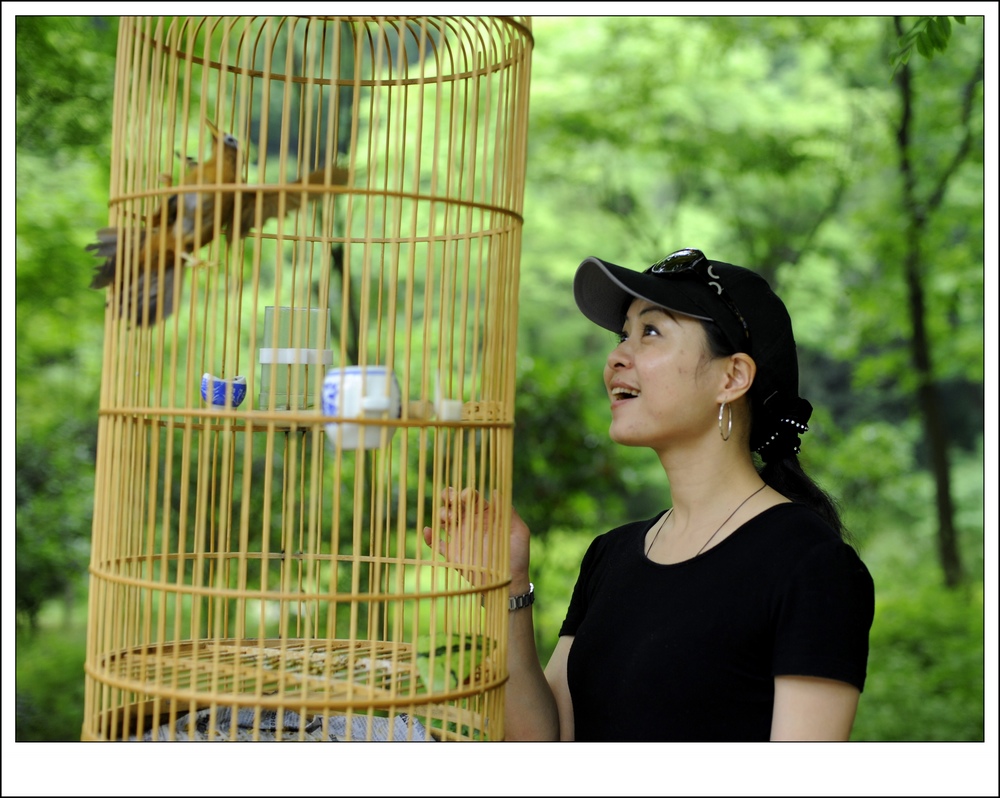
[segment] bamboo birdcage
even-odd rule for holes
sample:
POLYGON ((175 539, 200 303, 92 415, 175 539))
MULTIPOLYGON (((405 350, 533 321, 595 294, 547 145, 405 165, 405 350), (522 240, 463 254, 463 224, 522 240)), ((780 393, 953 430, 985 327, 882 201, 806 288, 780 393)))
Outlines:
POLYGON ((125 18, 121 19, 115 96, 110 217, 118 242, 106 316, 92 547, 83 739, 374 739, 497 740, 504 737, 509 561, 504 516, 476 526, 491 549, 472 581, 422 540, 424 526, 446 535, 436 502, 448 486, 511 496, 517 301, 531 41, 530 20, 498 17, 372 18, 125 18), (393 375, 369 413, 326 404, 328 374, 360 369, 365 403, 378 365, 393 375), (206 165, 224 152, 212 124, 238 141, 237 173, 230 183, 206 165), (184 251, 153 234, 199 216, 212 208, 184 251), (196 162, 203 164, 197 192, 179 192, 178 178, 196 162), (213 404, 213 382, 245 380, 245 399, 226 387, 213 404))

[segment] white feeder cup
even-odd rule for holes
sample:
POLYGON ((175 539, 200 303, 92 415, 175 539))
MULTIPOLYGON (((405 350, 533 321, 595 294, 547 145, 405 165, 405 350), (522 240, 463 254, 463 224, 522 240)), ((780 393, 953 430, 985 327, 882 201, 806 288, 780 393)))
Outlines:
MULTIPOLYGON (((323 415, 349 419, 400 418, 402 410, 401 391, 395 374, 386 367, 380 365, 333 367, 327 372, 323 386, 322 403, 323 415)), ((380 425, 361 425, 343 421, 327 423, 324 428, 331 443, 344 449, 373 449, 382 445, 384 427, 380 425)), ((395 425, 388 425, 386 437, 386 445, 391 440, 395 430, 395 425)))

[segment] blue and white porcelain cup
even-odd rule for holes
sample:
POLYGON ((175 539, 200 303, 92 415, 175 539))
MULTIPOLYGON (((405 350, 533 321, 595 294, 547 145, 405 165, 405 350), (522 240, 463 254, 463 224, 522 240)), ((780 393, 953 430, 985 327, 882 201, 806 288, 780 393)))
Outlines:
MULTIPOLYGON (((328 370, 323 384, 322 403, 323 415, 349 419, 400 418, 402 409, 400 388, 394 373, 384 366, 379 365, 334 367, 328 370)), ((361 425, 344 422, 330 422, 325 425, 327 436, 333 445, 346 449, 372 449, 381 446, 384 430, 386 445, 391 439, 395 430, 395 425, 361 425)))
POLYGON ((242 376, 237 376, 231 379, 220 378, 206 372, 203 376, 201 382, 201 395, 203 400, 215 406, 225 407, 230 406, 234 408, 239 406, 245 398, 247 387, 246 377, 242 376))

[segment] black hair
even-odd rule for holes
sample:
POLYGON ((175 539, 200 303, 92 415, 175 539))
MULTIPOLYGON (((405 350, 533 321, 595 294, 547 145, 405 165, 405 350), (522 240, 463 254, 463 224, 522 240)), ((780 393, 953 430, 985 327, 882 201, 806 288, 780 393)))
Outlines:
MULTIPOLYGON (((766 484, 789 499, 809 506, 831 525, 841 539, 850 541, 850 535, 843 523, 836 500, 807 475, 794 452, 786 450, 784 454, 765 460, 755 453, 754 458, 759 474, 766 484)), ((736 351, 728 341, 719 325, 711 321, 701 320, 706 336, 710 353, 714 357, 727 357, 736 351)), ((764 415, 756 412, 752 388, 750 394, 750 417, 752 426, 755 419, 764 415)))

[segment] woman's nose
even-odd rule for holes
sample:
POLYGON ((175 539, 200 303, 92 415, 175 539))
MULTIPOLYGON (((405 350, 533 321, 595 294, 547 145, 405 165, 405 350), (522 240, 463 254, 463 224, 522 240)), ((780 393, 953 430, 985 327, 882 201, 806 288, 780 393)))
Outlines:
POLYGON ((622 341, 609 354, 607 361, 607 367, 613 370, 628 367, 631 363, 631 359, 627 347, 627 342, 622 341))

